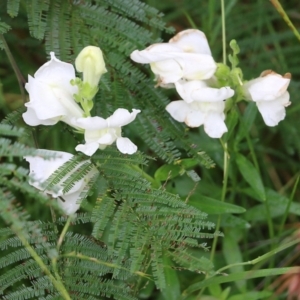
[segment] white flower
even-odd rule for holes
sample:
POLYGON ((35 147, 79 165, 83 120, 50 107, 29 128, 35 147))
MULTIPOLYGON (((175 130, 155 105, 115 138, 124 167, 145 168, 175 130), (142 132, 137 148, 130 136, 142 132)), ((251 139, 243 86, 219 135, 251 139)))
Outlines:
POLYGON ((76 120, 76 125, 80 128, 85 130, 84 136, 85 138, 86 144, 81 144, 76 147, 76 150, 82 152, 88 156, 92 156, 96 152, 98 148, 102 150, 116 141, 116 144, 119 151, 125 154, 134 154, 137 150, 137 146, 131 142, 128 138, 123 138, 121 135, 121 127, 126 125, 132 122, 136 117, 140 110, 134 109, 131 114, 127 109, 119 108, 109 118, 105 119, 97 116, 95 117, 80 118, 76 120))
MULTIPOLYGON (((42 156, 27 156, 23 157, 29 162, 30 174, 29 172, 30 177, 29 184, 40 190, 41 190, 45 193, 50 194, 55 198, 57 198, 58 203, 64 212, 68 215, 75 213, 79 208, 81 204, 77 201, 80 200, 80 195, 91 178, 98 173, 97 169, 94 166, 85 177, 75 183, 73 187, 67 192, 63 194, 63 186, 59 183, 50 190, 44 190, 43 185, 48 178, 62 165, 73 157, 73 155, 69 153, 58 151, 54 151, 39 149, 39 154, 42 156), (53 159, 49 159, 47 160, 43 158, 43 154, 52 153, 58 155, 53 159)), ((79 164, 66 176, 60 181, 63 182, 70 175, 77 171, 80 166, 89 161, 84 161, 79 164)))
POLYGON ((271 126, 276 126, 280 121, 284 119, 286 114, 285 108, 292 103, 289 100, 290 97, 288 91, 287 93, 287 88, 290 82, 291 74, 287 73, 283 76, 274 72, 270 70, 267 70, 262 73, 260 77, 252 80, 244 84, 243 89, 244 87, 245 98, 248 100, 253 100, 256 104, 263 118, 266 125, 271 126))
POLYGON ((169 43, 162 43, 154 44, 144 50, 140 51, 136 50, 131 53, 131 59, 139 63, 150 63, 150 66, 158 81, 158 85, 164 87, 181 79, 194 80, 203 80, 212 77, 216 70, 217 66, 212 57, 211 53, 205 34, 199 30, 193 29, 189 29, 179 33, 170 40, 169 43))
POLYGON ((91 46, 87 46, 79 53, 75 61, 75 65, 78 72, 82 72, 83 74, 83 82, 88 82, 91 86, 92 87, 97 86, 102 75, 107 72, 101 49, 99 47, 91 46))
POLYGON ((178 93, 182 98, 185 102, 190 103, 194 101, 205 102, 219 102, 231 97, 234 95, 234 91, 229 87, 213 88, 208 86, 206 82, 197 80, 191 81, 187 81, 181 80, 177 82, 176 81, 175 86, 178 93))
POLYGON ((228 87, 223 87, 219 89, 208 87, 206 83, 202 81, 179 81, 175 83, 176 89, 183 99, 183 100, 174 101, 167 105, 166 109, 174 119, 180 122, 185 122, 188 127, 197 127, 204 125, 205 132, 212 138, 220 138, 228 130, 224 122, 225 118, 224 110, 225 106, 224 100, 233 96, 234 95, 234 91, 228 87))
POLYGON ((28 76, 28 83, 26 83, 25 87, 29 94, 30 102, 26 103, 27 111, 23 114, 23 118, 26 123, 31 126, 44 125, 53 125, 60 121, 70 124, 70 119, 73 117, 83 117, 83 112, 77 103, 74 101, 73 96, 78 91, 77 87, 70 84, 70 80, 75 79, 75 71, 73 65, 61 61, 56 58, 54 52, 50 52, 51 60, 47 62, 37 70, 33 77, 28 76))

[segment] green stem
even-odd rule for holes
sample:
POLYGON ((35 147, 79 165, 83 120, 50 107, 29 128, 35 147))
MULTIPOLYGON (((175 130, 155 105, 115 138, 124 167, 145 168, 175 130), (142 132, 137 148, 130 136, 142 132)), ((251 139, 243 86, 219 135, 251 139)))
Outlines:
POLYGON ((68 218, 66 223, 62 231, 57 243, 57 252, 59 252, 61 246, 65 236, 71 223, 74 218, 74 215, 70 215, 68 218))
POLYGON ((286 209, 281 222, 278 233, 278 236, 280 236, 283 230, 284 225, 286 221, 288 213, 289 213, 290 207, 294 197, 296 190, 298 186, 300 176, 298 174, 298 176, 294 185, 291 195, 289 199, 289 201, 286 207, 286 209))
POLYGON ((283 245, 264 254, 265 255, 260 256, 253 260, 246 262, 241 263, 237 263, 231 264, 221 268, 215 272, 215 275, 219 274, 225 270, 235 266, 249 265, 253 265, 261 261, 273 256, 279 252, 294 245, 299 243, 300 241, 300 239, 296 239, 283 245))
POLYGON ((3 44, 4 50, 13 69, 15 73, 16 77, 18 81, 19 86, 22 97, 24 103, 26 103, 26 96, 25 91, 23 86, 26 82, 19 69, 8 46, 4 37, 1 33, 0 36, 0 40, 1 40, 3 44))
POLYGON ((226 53, 226 31, 225 14, 225 7, 224 0, 221 0, 221 4, 222 22, 222 42, 223 60, 223 64, 226 65, 226 58, 227 60, 226 53))
MULTIPOLYGON (((130 272, 130 270, 123 267, 121 267, 118 265, 100 260, 93 257, 91 257, 78 253, 77 253, 75 251, 62 255, 64 257, 76 258, 93 262, 93 263, 106 266, 111 268, 115 268, 123 270, 125 270, 128 272, 130 272)), ((150 278, 150 276, 148 274, 138 271, 133 272, 133 273, 139 276, 148 278, 149 280, 150 278)))
MULTIPOLYGON (((227 189, 228 181, 228 177, 229 171, 228 173, 229 162, 229 158, 227 146, 227 143, 224 143, 224 160, 223 181, 221 197, 221 202, 224 202, 225 200, 227 189)), ((213 262, 214 257, 217 243, 218 239, 218 235, 217 234, 214 238, 212 246, 211 254, 210 259, 213 262)), ((221 220, 221 215, 219 215, 215 231, 218 232, 220 228, 221 220)), ((222 141, 221 142, 223 145, 222 141)))
MULTIPOLYGON (((224 202, 226 194, 228 181, 228 158, 229 158, 227 146, 227 142, 225 143, 224 144, 222 140, 220 140, 224 150, 224 156, 223 177, 223 184, 222 188, 221 201, 224 202)), ((223 58, 223 62, 226 66, 226 34, 225 13, 225 7, 224 0, 221 0, 221 4, 222 24, 222 44, 223 58)), ((213 241, 211 253, 210 260, 213 261, 215 253, 218 237, 216 234, 213 241)), ((219 231, 220 227, 221 219, 221 215, 219 215, 216 227, 216 232, 219 231)))
POLYGON ((142 176, 144 178, 150 182, 151 182, 152 186, 152 187, 157 188, 159 188, 161 186, 160 182, 159 182, 142 170, 139 166, 135 165, 131 165, 130 167, 134 170, 138 171, 142 176))
POLYGON ((73 215, 69 216, 65 225, 62 231, 58 240, 56 248, 57 252, 57 255, 51 259, 52 266, 56 279, 60 282, 62 282, 62 279, 60 275, 59 274, 57 266, 57 260, 58 262, 60 248, 63 242, 64 238, 73 219, 73 215))
POLYGON ((283 8, 280 3, 279 0, 270 0, 270 1, 282 17, 283 19, 289 27, 290 27, 294 34, 300 42, 300 34, 296 28, 293 24, 283 8))
POLYGON ((21 241, 22 243, 33 258, 40 267, 43 272, 48 276, 53 285, 58 291, 65 300, 71 300, 71 298, 68 293, 65 287, 61 281, 56 279, 55 278, 51 273, 40 257, 28 242, 26 238, 22 235, 21 231, 16 228, 12 227, 13 230, 21 241))

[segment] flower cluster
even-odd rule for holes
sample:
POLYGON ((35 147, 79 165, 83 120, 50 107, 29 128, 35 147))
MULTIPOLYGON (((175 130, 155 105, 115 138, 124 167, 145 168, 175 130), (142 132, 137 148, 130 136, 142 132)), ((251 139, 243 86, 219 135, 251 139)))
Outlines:
POLYGON ((211 137, 216 138, 220 137, 228 130, 224 122, 225 118, 224 109, 225 107, 224 100, 234 96, 234 91, 229 87, 214 87, 214 75, 217 69, 217 65, 212 56, 205 34, 198 30, 190 29, 180 32, 167 43, 155 44, 141 51, 135 50, 131 55, 131 59, 140 63, 150 63, 151 70, 155 74, 158 86, 165 87, 170 87, 175 86, 176 90, 183 100, 172 101, 166 108, 166 109, 174 119, 180 122, 185 122, 188 127, 198 127, 204 124, 204 131, 211 137))
MULTIPOLYGON (((204 33, 195 29, 188 29, 177 34, 167 43, 162 43, 154 44, 141 51, 136 50, 131 53, 131 59, 136 62, 141 63, 149 63, 157 82, 157 86, 165 88, 170 88, 175 87, 182 100, 174 101, 167 105, 166 109, 174 119, 180 122, 184 122, 188 127, 198 127, 203 125, 206 133, 213 138, 220 138, 227 130, 224 111, 226 100, 232 97, 238 92, 229 86, 225 86, 218 77, 216 71, 221 64, 216 64, 211 54, 211 51, 204 33)), ((269 126, 274 126, 285 117, 285 107, 290 104, 289 99, 289 95, 286 90, 290 81, 290 74, 286 74, 282 76, 272 71, 266 71, 262 73, 261 77, 250 81, 244 84, 241 88, 243 99, 256 102, 258 108, 265 122, 269 126)))
MULTIPOLYGON (((33 78, 30 74, 25 87, 29 94, 30 101, 25 104, 27 111, 23 114, 23 118, 26 123, 31 126, 44 125, 53 125, 60 121, 64 122, 72 127, 79 133, 84 135, 85 143, 77 145, 76 150, 82 152, 87 156, 91 156, 99 149, 104 149, 115 142, 119 151, 125 154, 134 154, 137 150, 137 146, 131 142, 128 138, 122 137, 122 127, 134 121, 140 110, 134 108, 131 113, 127 109, 119 108, 107 119, 97 116, 91 116, 90 113, 94 105, 93 100, 98 90, 98 85, 102 75, 107 72, 102 53, 99 47, 89 46, 83 49, 76 58, 75 64, 77 71, 83 75, 83 79, 75 77, 75 70, 72 64, 63 62, 56 58, 53 52, 50 53, 51 59, 38 69, 33 78)), ((64 152, 56 152, 61 158, 51 161, 44 160, 40 155, 25 158, 30 164, 30 175, 36 174, 29 183, 38 189, 42 189, 42 185, 57 168, 70 159, 74 155, 64 152)), ((81 205, 77 202, 80 193, 86 184, 97 170, 93 169, 82 181, 77 182, 73 188, 67 193, 62 194, 60 186, 56 187, 61 191, 57 194, 50 191, 43 191, 46 193, 50 193, 53 197, 58 198, 58 202, 66 214, 74 213, 81 205), (65 202, 61 201, 62 198, 65 202)))

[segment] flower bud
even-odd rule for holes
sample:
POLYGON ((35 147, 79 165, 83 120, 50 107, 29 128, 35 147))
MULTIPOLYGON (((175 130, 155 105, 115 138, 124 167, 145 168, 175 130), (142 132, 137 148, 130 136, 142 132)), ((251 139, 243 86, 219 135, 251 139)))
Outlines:
POLYGON ((102 52, 100 48, 99 47, 91 46, 87 46, 79 53, 75 61, 75 65, 78 72, 82 72, 83 74, 83 82, 85 82, 89 83, 91 87, 93 87, 97 86, 102 75, 103 74, 107 72, 103 58, 102 52))

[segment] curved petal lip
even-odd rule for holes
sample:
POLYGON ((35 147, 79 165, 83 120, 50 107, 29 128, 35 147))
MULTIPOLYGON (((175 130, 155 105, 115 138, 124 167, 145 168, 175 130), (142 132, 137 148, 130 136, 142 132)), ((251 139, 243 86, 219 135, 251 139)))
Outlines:
POLYGON ((124 154, 134 154, 137 150, 137 146, 133 143, 132 143, 130 139, 121 137, 119 137, 116 142, 116 145, 119 151, 124 154))

